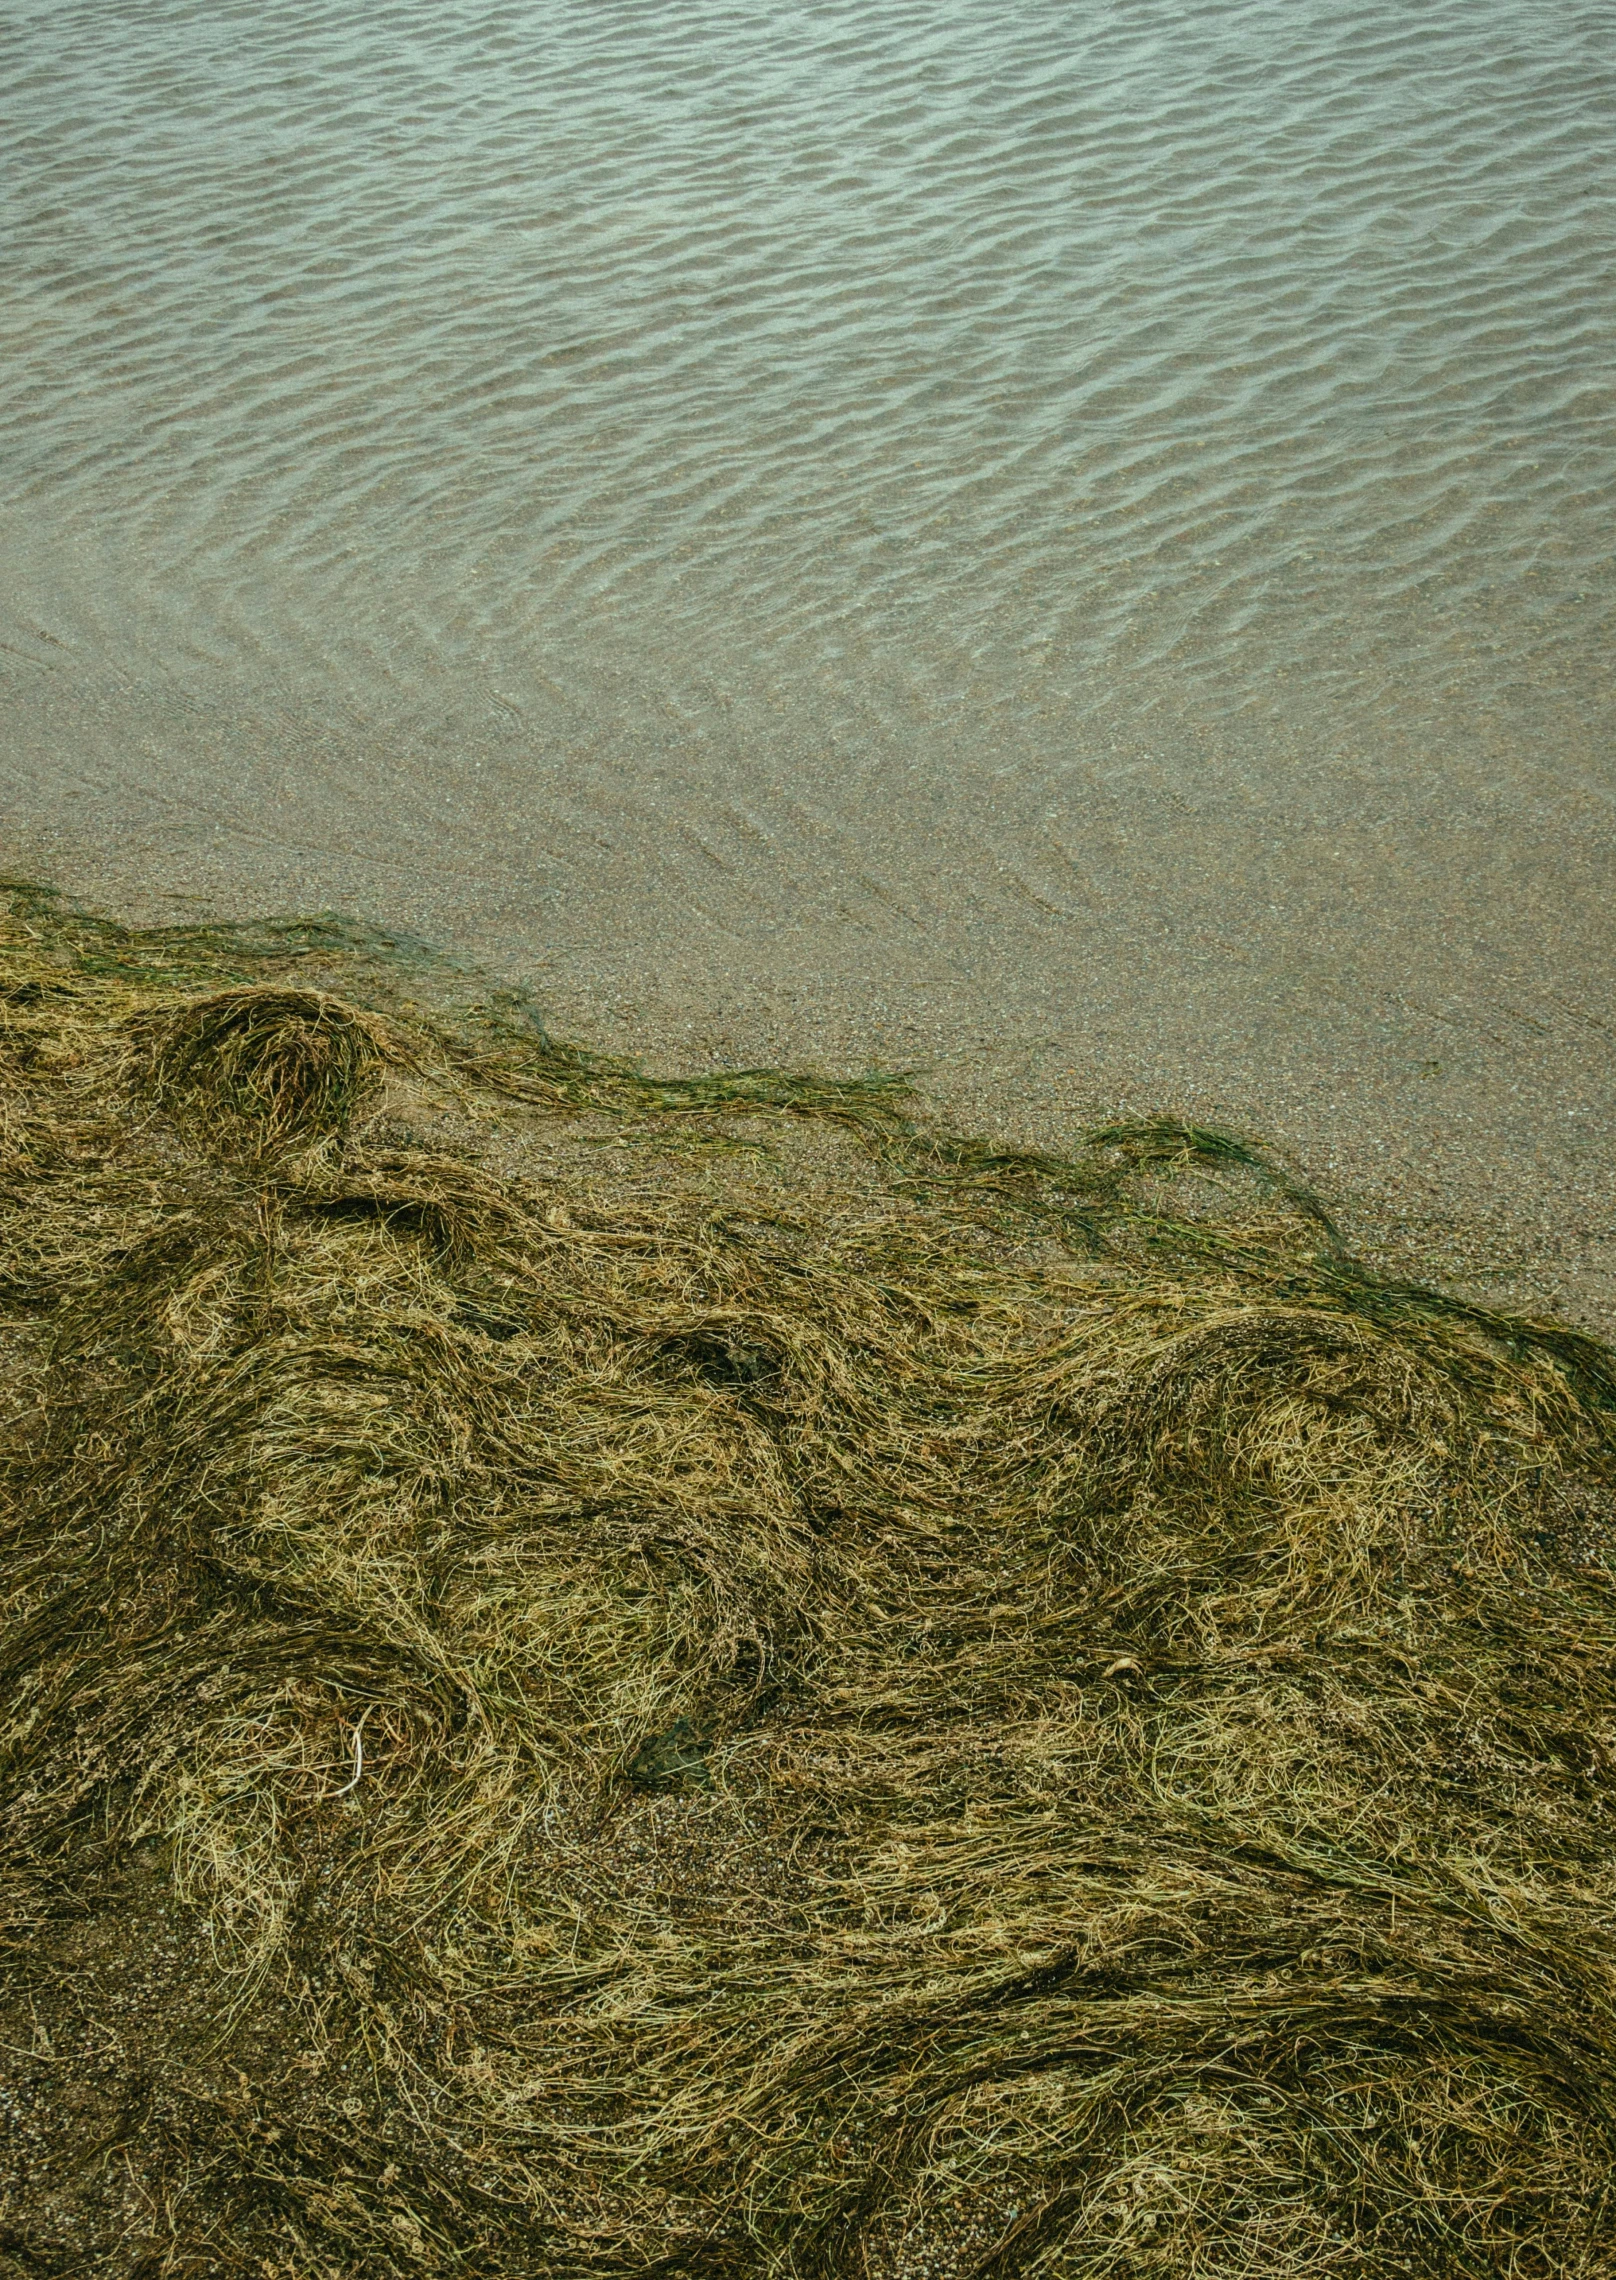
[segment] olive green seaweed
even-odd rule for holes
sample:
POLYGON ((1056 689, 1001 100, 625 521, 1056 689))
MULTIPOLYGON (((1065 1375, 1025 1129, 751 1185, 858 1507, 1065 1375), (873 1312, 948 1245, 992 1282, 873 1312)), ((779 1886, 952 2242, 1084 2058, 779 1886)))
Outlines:
POLYGON ((905 1081, 746 1071, 671 1079, 552 1040, 525 993, 490 990, 417 944, 331 919, 133 930, 14 881, 0 898, 0 2010, 10 2066, 63 2118, 94 2055, 48 2037, 48 1962, 91 1931, 115 1944, 141 1858, 201 1947, 205 2034, 181 2021, 86 2154, 77 2232, 25 2162, 0 2181, 0 2273, 918 2279, 922 2276, 1616 2276, 1616 1367, 1598 1339, 1379 1277, 1352 1259, 1318 1198, 1253 1143, 1164 1119, 1099 1128, 1064 1157, 979 1144, 938 1129, 905 1081))

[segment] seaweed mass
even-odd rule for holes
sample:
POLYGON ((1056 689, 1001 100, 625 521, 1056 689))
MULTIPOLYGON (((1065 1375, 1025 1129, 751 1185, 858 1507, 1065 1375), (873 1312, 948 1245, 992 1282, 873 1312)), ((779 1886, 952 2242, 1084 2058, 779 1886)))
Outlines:
POLYGON ((0 899, 0 2275, 36 2275, 954 2280, 954 2276, 1616 2275, 1616 1357, 1595 1338, 1377 1276, 1350 1257, 1318 1199, 1251 1144, 1165 1120, 1106 1126, 1064 1157, 991 1149, 942 1131, 900 1082, 746 1072, 668 1079, 555 1042, 521 992, 481 991, 411 947, 330 920, 134 931, 14 883, 0 899))

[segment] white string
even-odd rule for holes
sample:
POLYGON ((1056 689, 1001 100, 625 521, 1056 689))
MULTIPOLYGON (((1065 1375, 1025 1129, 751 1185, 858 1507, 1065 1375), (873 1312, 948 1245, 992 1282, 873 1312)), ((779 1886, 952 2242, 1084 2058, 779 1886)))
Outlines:
POLYGON ((333 1793, 333 1797, 344 1796, 357 1786, 362 1774, 364 1762, 362 1740, 362 1729, 369 1705, 362 1711, 353 1733, 354 1772, 349 1782, 333 1793))

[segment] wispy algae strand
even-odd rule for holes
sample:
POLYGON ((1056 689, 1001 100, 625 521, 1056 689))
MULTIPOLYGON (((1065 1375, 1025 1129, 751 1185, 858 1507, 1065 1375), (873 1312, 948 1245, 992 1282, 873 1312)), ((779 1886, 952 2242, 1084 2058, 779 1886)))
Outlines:
POLYGON ((669 1081, 553 1041, 521 996, 467 995, 452 970, 333 920, 134 932, 13 885, 0 926, 0 2097, 0 2274, 330 2276, 949 2276, 1616 2275, 1616 1375, 1596 1339, 1376 1278, 1347 1257, 1316 1199, 1250 1144, 1160 1120, 1098 1131, 1068 1159, 992 1150, 929 1127, 900 1083, 755 1073, 669 1081))

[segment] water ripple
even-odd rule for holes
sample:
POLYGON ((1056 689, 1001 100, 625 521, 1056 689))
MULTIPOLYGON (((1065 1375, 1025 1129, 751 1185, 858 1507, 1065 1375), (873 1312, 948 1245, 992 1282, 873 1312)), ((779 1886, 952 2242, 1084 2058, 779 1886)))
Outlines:
POLYGON ((947 679, 971 656, 1120 700, 1174 682, 1209 712, 1238 713, 1288 679, 1430 682, 1432 640, 1457 640, 1476 700, 1537 684, 1608 704, 1616 343, 1616 65, 1603 10, 1482 0, 1056 5, 1053 0, 592 5, 213 0, 25 4, 4 39, 12 129, 0 214, 5 270, 0 511, 10 529, 99 547, 112 607, 216 665, 318 653, 476 655, 521 670, 534 645, 618 648, 816 667, 856 640, 947 679))

